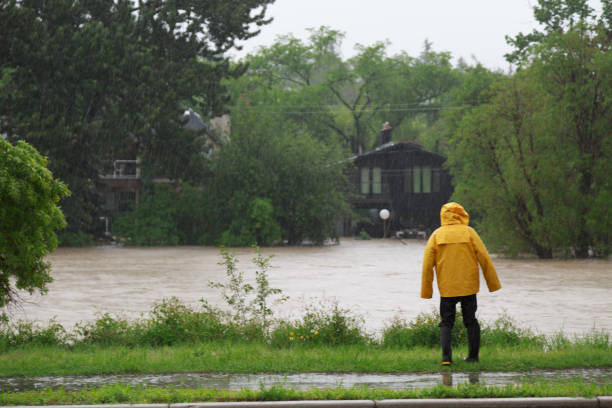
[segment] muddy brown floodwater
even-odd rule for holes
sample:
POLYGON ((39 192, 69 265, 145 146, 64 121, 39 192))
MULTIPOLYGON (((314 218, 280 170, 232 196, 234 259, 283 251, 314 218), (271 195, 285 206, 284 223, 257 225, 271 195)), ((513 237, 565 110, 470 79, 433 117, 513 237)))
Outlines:
MULTIPOLYGON (((198 247, 128 248, 111 246, 88 248, 61 248, 47 258, 52 265, 53 281, 46 296, 24 295, 25 305, 19 310, 12 310, 15 317, 47 323, 52 318, 69 328, 79 321, 94 320, 99 314, 107 312, 127 317, 137 317, 149 311, 152 305, 167 297, 175 296, 188 304, 196 306, 202 298, 214 305, 224 306, 219 290, 210 288, 208 281, 225 281, 225 269, 217 263, 221 260, 217 247, 198 247)), ((340 306, 363 318, 365 329, 377 333, 395 317, 412 320, 421 312, 428 312, 437 307, 439 296, 435 287, 433 300, 419 299, 422 254, 425 246, 424 240, 377 240, 361 241, 343 238, 340 244, 320 247, 307 246, 265 248, 263 254, 273 254, 269 278, 272 287, 280 288, 291 299, 282 305, 275 306, 276 316, 287 318, 303 316, 306 306, 337 301, 340 306)), ((538 333, 551 334, 561 330, 567 334, 583 334, 594 328, 612 332, 612 260, 513 260, 494 258, 503 289, 490 294, 482 277, 479 298, 479 317, 489 323, 506 313, 522 327, 534 329, 538 333)), ((237 249, 238 267, 249 280, 254 280, 253 249, 237 249)))

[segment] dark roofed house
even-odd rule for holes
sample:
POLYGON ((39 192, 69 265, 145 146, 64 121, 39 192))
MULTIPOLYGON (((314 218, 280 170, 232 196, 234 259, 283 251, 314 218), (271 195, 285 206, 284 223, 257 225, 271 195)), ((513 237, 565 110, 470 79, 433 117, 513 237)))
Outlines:
POLYGON ((349 176, 355 188, 355 195, 351 202, 353 208, 359 219, 345 224, 344 231, 345 235, 359 234, 363 230, 372 236, 384 236, 384 223, 379 217, 380 210, 389 209, 388 232, 400 235, 427 235, 440 225, 439 212, 442 205, 447 202, 453 191, 449 174, 443 167, 445 157, 426 150, 416 143, 408 142, 393 143, 387 142, 376 149, 353 158, 354 168, 349 176))

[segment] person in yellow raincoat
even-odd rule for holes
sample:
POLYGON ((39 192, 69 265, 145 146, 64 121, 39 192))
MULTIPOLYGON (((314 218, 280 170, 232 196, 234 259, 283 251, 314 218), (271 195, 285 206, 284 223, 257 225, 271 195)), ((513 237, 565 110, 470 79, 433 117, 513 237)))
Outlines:
POLYGON ((456 304, 460 302, 464 323, 468 332, 468 341, 469 353, 466 361, 477 362, 480 344, 480 327, 476 318, 477 302, 476 295, 479 290, 479 264, 490 292, 499 290, 501 286, 497 273, 485 246, 476 231, 469 226, 469 215, 459 203, 451 202, 442 206, 440 214, 442 226, 434 231, 427 242, 422 267, 421 298, 432 299, 433 292, 432 287, 435 267, 436 279, 441 298, 440 303, 440 341, 442 349, 442 365, 452 365, 451 333, 455 322, 456 304))

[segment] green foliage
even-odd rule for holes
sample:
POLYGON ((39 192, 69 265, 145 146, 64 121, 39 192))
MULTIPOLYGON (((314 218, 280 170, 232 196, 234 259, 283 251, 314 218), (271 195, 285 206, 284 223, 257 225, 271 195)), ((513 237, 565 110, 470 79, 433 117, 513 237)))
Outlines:
POLYGON ((370 240, 372 239, 368 232, 362 229, 359 234, 355 237, 355 239, 360 240, 370 240))
POLYGON ((175 198, 176 194, 172 190, 171 186, 159 186, 156 194, 145 194, 142 198, 140 202, 132 212, 120 216, 112 223, 113 234, 117 236, 122 241, 129 245, 149 246, 158 245, 179 245, 179 237, 176 222, 177 207, 175 198))
MULTIPOLYGON (((255 276, 256 286, 254 287, 250 284, 245 282, 244 274, 236 267, 238 261, 235 255, 222 248, 220 252, 223 259, 219 264, 224 266, 228 280, 224 283, 218 282, 209 282, 209 286, 222 290, 223 299, 232 310, 231 317, 232 321, 239 325, 258 325, 266 335, 270 324, 269 318, 274 314, 271 308, 271 303, 283 303, 289 298, 282 295, 281 289, 269 287, 268 274, 272 255, 266 257, 261 252, 259 248, 255 246, 256 256, 251 260, 256 267, 255 276), (254 298, 250 297, 252 291, 256 292, 254 298), (274 301, 270 298, 277 297, 274 301)), ((205 307, 209 307, 205 301, 205 307)))
POLYGON ((17 290, 25 290, 32 294, 36 289, 45 294, 48 284, 52 279, 50 275, 50 265, 44 260, 45 256, 56 248, 57 242, 55 231, 65 227, 64 216, 58 204, 60 199, 69 195, 69 189, 48 170, 46 159, 27 143, 20 141, 14 146, 0 137, 0 308, 14 302, 17 290))
POLYGON ((608 209, 612 192, 608 176, 612 171, 609 158, 612 153, 612 137, 608 131, 611 115, 612 97, 609 72, 611 65, 609 36, 611 27, 601 19, 596 22, 594 13, 584 1, 541 2, 535 9, 537 19, 545 26, 545 31, 526 37, 517 37, 513 43, 517 48, 515 56, 521 65, 521 70, 493 88, 489 102, 465 115, 451 141, 449 164, 456 186, 454 199, 475 210, 480 228, 494 249, 512 255, 522 252, 532 252, 544 259, 558 254, 586 257, 590 254, 605 256, 610 252, 610 218, 608 209))
MULTIPOLYGON (((391 323, 383 332, 382 341, 383 345, 389 347, 401 347, 405 348, 416 347, 435 347, 440 345, 439 323, 441 319, 437 310, 430 313, 420 313, 415 320, 409 322, 396 318, 391 323)), ((461 327, 462 323, 462 318, 459 312, 452 333, 452 345, 466 344, 466 335, 465 328, 461 327)))
POLYGON ((323 144, 289 122, 277 122, 273 116, 260 117, 246 101, 232 112, 232 139, 220 152, 212 170, 216 177, 209 191, 213 202, 211 216, 216 222, 215 236, 227 231, 222 238, 232 244, 251 245, 257 240, 257 245, 266 245, 279 239, 277 224, 280 228, 280 240, 295 244, 307 240, 320 245, 330 238, 336 238, 335 221, 347 211, 347 187, 339 150, 323 144))
POLYGON ((62 247, 82 247, 91 246, 95 243, 93 235, 79 232, 60 231, 57 235, 58 239, 58 245, 62 247))
POLYGON ((353 315, 346 309, 341 308, 336 301, 328 305, 312 305, 308 307, 304 316, 300 319, 293 322, 281 322, 272 330, 270 338, 271 345, 278 347, 293 347, 303 345, 325 345, 329 346, 367 344, 371 342, 371 338, 363 332, 361 319, 353 315))
POLYGON ((41 346, 50 346, 63 347, 72 341, 73 337, 62 325, 52 320, 45 326, 27 321, 21 320, 11 324, 7 322, 0 323, 0 350, 6 350, 11 348, 41 346))
POLYGON ((236 103, 245 96, 261 114, 262 118, 273 113, 277 122, 291 122, 327 144, 340 143, 344 149, 356 154, 372 149, 375 143, 381 144, 377 137, 383 122, 390 122, 402 139, 414 139, 411 131, 416 121, 436 119, 435 111, 445 93, 455 85, 457 79, 450 62, 450 53, 435 53, 427 42, 423 52, 417 59, 403 53, 395 56, 387 56, 388 43, 377 42, 369 46, 359 46, 357 55, 347 60, 341 59, 340 50, 344 34, 329 27, 310 29, 310 36, 306 42, 289 35, 280 37, 271 47, 262 47, 257 53, 246 58, 249 66, 245 77, 231 83, 232 94, 236 103))
POLYGON ((248 39, 259 32, 252 28, 268 23, 265 18, 266 8, 274 0, 241 0, 222 2, 193 0, 181 1, 108 1, 63 0, 23 2, 10 0, 2 3, 0 10, 0 58, 2 65, 0 108, 0 133, 8 135, 9 140, 25 139, 50 159, 51 171, 71 186, 73 195, 62 203, 71 232, 92 233, 101 213, 101 201, 97 191, 98 178, 113 160, 139 158, 151 173, 147 177, 161 176, 191 181, 201 179, 206 172, 205 152, 207 137, 203 133, 185 129, 181 115, 187 106, 196 109, 206 118, 224 114, 228 95, 220 80, 241 74, 243 66, 231 67, 224 53, 238 41, 248 39))
POLYGON ((245 282, 244 276, 243 272, 238 269, 236 265, 238 261, 234 253, 229 253, 226 248, 221 248, 220 252, 223 259, 219 264, 225 267, 226 275, 228 279, 226 283, 216 282, 209 282, 209 287, 220 289, 224 300, 233 311, 232 317, 236 322, 243 323, 247 321, 249 312, 248 298, 253 289, 253 286, 245 282))
POLYGON ((261 322, 262 327, 266 332, 270 324, 269 318, 273 315, 270 302, 271 296, 280 296, 275 303, 281 303, 287 301, 289 296, 283 296, 281 289, 270 287, 268 276, 270 266, 270 261, 274 255, 264 256, 258 248, 256 248, 256 255, 253 259, 253 262, 257 268, 255 272, 256 276, 256 282, 255 291, 256 295, 251 305, 257 320, 261 322))
POLYGON ((281 241, 281 229, 274 217, 275 211, 269 199, 254 198, 248 206, 247 213, 242 217, 234 218, 231 223, 229 229, 223 232, 220 239, 221 246, 240 247, 255 245, 270 246, 281 241))
MULTIPOLYGON (((404 348, 419 347, 438 347, 440 342, 438 325, 441 320, 438 311, 427 313, 421 313, 415 320, 408 322, 397 318, 383 331, 382 340, 382 345, 388 347, 400 347, 404 348)), ((503 315, 490 324, 481 322, 481 342, 482 346, 501 347, 528 345, 543 348, 546 340, 543 336, 536 336, 529 330, 519 328, 510 317, 503 315)), ((459 311, 452 333, 451 341, 454 346, 467 345, 467 332, 463 324, 462 316, 459 311)))
POLYGON ((205 244, 209 239, 207 233, 208 229, 207 208, 208 199, 205 192, 192 187, 186 182, 177 187, 167 184, 156 185, 142 195, 139 202, 132 211, 120 215, 112 224, 112 231, 119 241, 129 245, 149 246, 164 245, 184 245, 205 244))
POLYGON ((154 305, 147 316, 140 319, 130 320, 105 313, 93 322, 78 323, 74 337, 78 339, 75 344, 105 346, 169 346, 188 343, 200 343, 230 341, 255 342, 264 340, 263 333, 260 326, 249 322, 238 324, 225 318, 224 313, 209 307, 198 310, 182 303, 178 299, 173 297, 154 305))

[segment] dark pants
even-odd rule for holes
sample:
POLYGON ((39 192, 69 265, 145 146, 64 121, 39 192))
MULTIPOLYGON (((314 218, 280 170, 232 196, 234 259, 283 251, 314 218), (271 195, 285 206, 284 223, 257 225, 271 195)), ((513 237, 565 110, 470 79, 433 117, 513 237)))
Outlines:
POLYGON ((456 312, 456 304, 460 302, 464 325, 466 326, 468 334, 468 342, 469 350, 468 361, 478 361, 479 348, 480 344, 480 326, 475 316, 477 308, 477 301, 476 294, 457 297, 441 297, 440 306, 441 323, 439 324, 440 328, 440 340, 442 348, 442 358, 443 364, 452 362, 451 332, 455 322, 456 312))
POLYGON ((441 297, 440 304, 440 313, 442 321, 439 325, 441 327, 447 327, 451 329, 454 327, 456 312, 456 304, 460 302, 464 324, 467 329, 473 328, 479 326, 479 324, 475 316, 477 308, 477 298, 475 293, 474 295, 455 297, 441 297))

